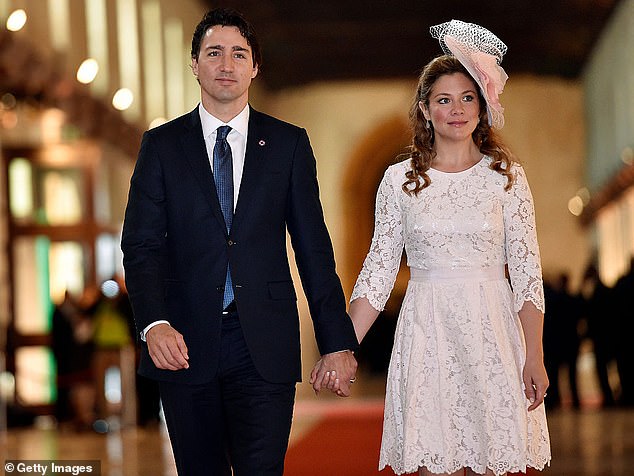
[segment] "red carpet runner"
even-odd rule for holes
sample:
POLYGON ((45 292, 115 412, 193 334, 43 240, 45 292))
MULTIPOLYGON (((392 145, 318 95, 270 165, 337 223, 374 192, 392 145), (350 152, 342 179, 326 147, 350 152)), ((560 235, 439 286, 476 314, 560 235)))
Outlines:
MULTIPOLYGON (((284 476, 394 476, 393 472, 388 468, 380 472, 378 470, 378 459, 382 427, 382 408, 375 405, 359 412, 350 407, 350 411, 327 412, 319 423, 290 447, 287 453, 284 476)), ((528 475, 535 476, 539 473, 529 471, 528 475)))

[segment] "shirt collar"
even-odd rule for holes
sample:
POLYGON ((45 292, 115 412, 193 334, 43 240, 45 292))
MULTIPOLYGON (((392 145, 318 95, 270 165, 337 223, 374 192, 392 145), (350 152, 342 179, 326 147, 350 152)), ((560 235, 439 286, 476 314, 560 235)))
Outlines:
POLYGON ((202 103, 200 103, 198 108, 204 137, 207 138, 216 131, 218 127, 225 125, 229 125, 232 129, 238 131, 245 139, 247 135, 250 110, 248 103, 241 112, 227 123, 225 123, 211 114, 203 107, 202 103))

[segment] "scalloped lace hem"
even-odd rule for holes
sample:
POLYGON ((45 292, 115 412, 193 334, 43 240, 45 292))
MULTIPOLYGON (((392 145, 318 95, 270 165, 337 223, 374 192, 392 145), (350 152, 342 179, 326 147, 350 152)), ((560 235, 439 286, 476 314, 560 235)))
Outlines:
POLYGON ((546 466, 550 466, 551 458, 549 457, 543 461, 528 463, 522 466, 518 465, 509 466, 505 469, 487 467, 483 469, 481 465, 468 462, 462 466, 451 467, 447 468, 443 466, 430 463, 430 462, 421 461, 420 465, 416 467, 404 467, 397 465, 395 466, 388 462, 380 462, 379 467, 379 472, 389 466, 396 475, 416 473, 420 467, 425 466, 428 470, 438 474, 447 473, 452 473, 462 468, 468 467, 474 471, 485 471, 489 469, 493 472, 495 476, 500 476, 509 473, 526 473, 527 469, 531 468, 541 472, 546 466))

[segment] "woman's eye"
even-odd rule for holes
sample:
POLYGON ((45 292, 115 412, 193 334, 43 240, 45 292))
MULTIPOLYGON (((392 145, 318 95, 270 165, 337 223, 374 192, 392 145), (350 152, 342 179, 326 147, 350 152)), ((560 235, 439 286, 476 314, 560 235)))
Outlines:
POLYGON ((441 104, 445 104, 449 103, 449 99, 447 98, 441 98, 437 101, 441 104))

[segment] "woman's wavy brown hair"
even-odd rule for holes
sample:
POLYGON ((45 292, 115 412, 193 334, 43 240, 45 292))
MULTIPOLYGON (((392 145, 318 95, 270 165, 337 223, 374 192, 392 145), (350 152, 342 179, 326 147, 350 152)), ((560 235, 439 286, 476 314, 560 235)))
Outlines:
POLYGON ((419 101, 429 108, 429 97, 433 86, 441 76, 457 73, 462 73, 474 83, 475 89, 478 93, 480 105, 479 122, 472 135, 473 140, 481 153, 493 158, 489 167, 507 178, 507 182, 504 189, 508 191, 513 184, 514 176, 510 170, 511 162, 515 160, 509 149, 502 143, 488 123, 486 103, 477 85, 463 65, 454 56, 444 55, 431 60, 423 70, 419 78, 416 95, 411 106, 409 117, 413 135, 410 151, 404 155, 411 159, 411 169, 406 174, 407 181, 402 185, 402 189, 409 195, 417 195, 423 189, 430 185, 431 181, 427 173, 436 154, 434 150, 434 131, 432 126, 427 127, 427 122, 419 106, 419 101))

